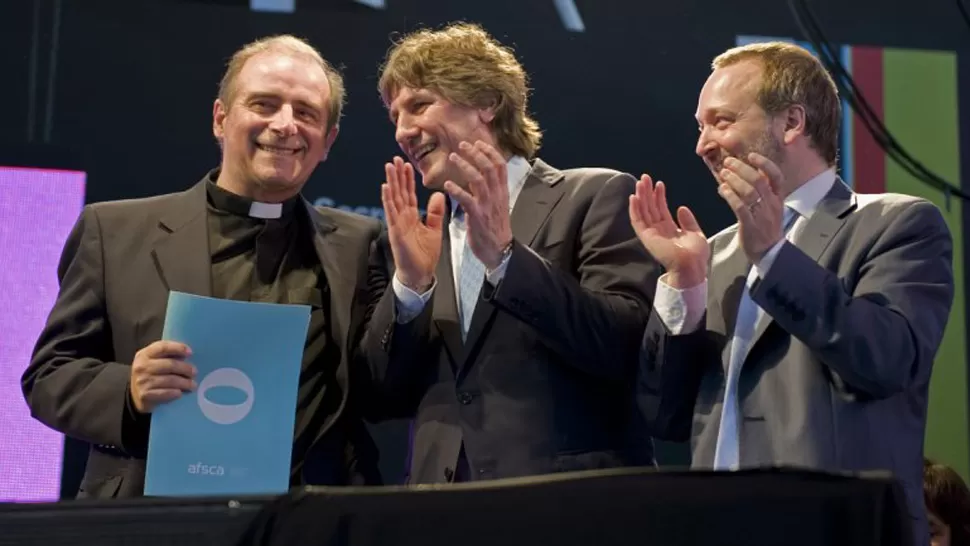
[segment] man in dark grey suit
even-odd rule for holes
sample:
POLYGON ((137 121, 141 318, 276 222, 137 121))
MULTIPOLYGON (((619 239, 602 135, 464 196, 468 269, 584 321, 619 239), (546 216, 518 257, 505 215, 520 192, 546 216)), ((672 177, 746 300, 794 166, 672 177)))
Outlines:
POLYGON ((477 26, 458 24, 439 31, 419 31, 396 43, 384 67, 379 87, 396 129, 396 141, 421 173, 424 186, 447 192, 432 195, 424 224, 418 215, 413 168, 398 157, 386 167, 387 182, 382 189, 396 273, 375 313, 371 332, 385 331, 365 344, 374 380, 385 402, 384 414, 414 417, 409 474, 411 483, 467 481, 652 463, 652 445, 635 409, 632 389, 638 345, 648 313, 656 269, 623 215, 636 180, 629 175, 606 169, 558 170, 534 157, 541 136, 537 124, 526 115, 526 76, 513 54, 477 26))
POLYGON ((264 39, 245 46, 231 59, 214 106, 213 132, 222 149, 222 164, 185 192, 134 200, 87 205, 66 244, 59 269, 60 291, 23 378, 23 392, 34 416, 52 428, 92 444, 79 497, 126 497, 142 495, 151 411, 197 387, 190 347, 161 339, 169 290, 236 300, 311 305, 312 311, 300 377, 292 462, 291 484, 379 483, 376 450, 350 399, 350 357, 359 339, 366 303, 357 298, 357 286, 367 282, 370 255, 382 229, 375 219, 309 206, 300 193, 310 174, 327 155, 337 134, 344 93, 341 77, 313 47, 291 36, 264 39))
POLYGON ((701 132, 696 150, 714 174, 720 194, 735 213, 738 222, 707 241, 690 210, 680 207, 676 223, 668 211, 663 184, 644 176, 631 200, 630 215, 640 240, 666 270, 657 285, 655 304, 643 342, 639 383, 641 404, 656 437, 692 442, 692 467, 722 469, 785 465, 840 471, 891 470, 903 484, 920 544, 927 540, 921 478, 929 378, 954 295, 951 238, 940 211, 926 200, 902 195, 861 195, 853 193, 835 174, 840 111, 836 87, 820 63, 808 51, 789 44, 771 43, 731 49, 715 59, 712 73, 700 94, 697 117, 701 132))

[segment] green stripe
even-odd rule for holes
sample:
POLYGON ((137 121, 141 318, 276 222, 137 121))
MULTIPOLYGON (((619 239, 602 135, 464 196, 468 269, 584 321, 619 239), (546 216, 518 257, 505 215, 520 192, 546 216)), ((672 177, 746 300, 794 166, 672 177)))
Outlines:
MULTIPOLYGON (((958 185, 960 180, 958 109, 957 60, 955 53, 885 49, 884 54, 884 81, 885 123, 889 131, 913 157, 950 183, 958 185)), ((951 199, 948 207, 943 194, 907 174, 894 162, 887 157, 886 191, 924 197, 941 207, 951 231, 954 245, 955 299, 942 344, 935 362, 930 390, 929 414, 925 451, 927 455, 952 466, 966 479, 970 479, 970 447, 968 443, 967 362, 963 270, 962 202, 956 198, 951 199)))

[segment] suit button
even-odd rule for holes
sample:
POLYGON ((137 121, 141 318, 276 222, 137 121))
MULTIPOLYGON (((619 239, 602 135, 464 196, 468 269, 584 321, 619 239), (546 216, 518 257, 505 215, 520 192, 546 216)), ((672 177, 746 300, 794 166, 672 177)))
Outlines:
POLYGON ((462 391, 464 392, 459 392, 457 397, 459 402, 463 405, 467 405, 471 403, 473 397, 470 393, 462 391))
POLYGON ((452 480, 454 475, 454 471, 450 468, 445 467, 444 472, 444 477, 447 481, 451 482, 452 480))

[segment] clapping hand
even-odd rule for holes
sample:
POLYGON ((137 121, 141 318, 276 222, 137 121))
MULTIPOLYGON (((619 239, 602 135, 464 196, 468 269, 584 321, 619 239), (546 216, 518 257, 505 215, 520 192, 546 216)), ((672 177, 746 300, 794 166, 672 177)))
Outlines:
POLYGON ((426 220, 422 222, 417 206, 414 171, 412 165, 403 161, 400 157, 395 157, 393 162, 385 165, 386 182, 381 186, 382 200, 388 227, 389 240, 395 264, 395 274, 400 282, 413 291, 423 293, 433 285, 435 268, 441 252, 443 219, 445 207, 444 195, 436 191, 429 199, 426 220))
POLYGON ((667 271, 665 281, 668 285, 683 289, 702 283, 706 277, 707 264, 710 253, 709 244, 694 215, 687 207, 680 207, 677 211, 677 222, 675 222, 669 211, 666 199, 664 182, 659 181, 654 185, 650 176, 644 174, 636 185, 635 194, 629 197, 629 211, 631 222, 638 237, 646 249, 667 271))

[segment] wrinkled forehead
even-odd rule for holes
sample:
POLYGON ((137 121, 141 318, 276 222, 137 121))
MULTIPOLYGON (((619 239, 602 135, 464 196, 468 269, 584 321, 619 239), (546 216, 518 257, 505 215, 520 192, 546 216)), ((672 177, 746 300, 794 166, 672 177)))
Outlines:
POLYGON ((748 61, 743 61, 726 67, 715 69, 708 78, 703 87, 699 96, 696 116, 700 118, 713 111, 725 109, 737 111, 744 110, 756 101, 761 86, 762 76, 762 69, 759 63, 748 61))
POLYGON ((387 104, 388 114, 391 120, 395 121, 400 112, 409 110, 414 103, 421 101, 434 101, 441 98, 440 94, 430 89, 401 86, 395 90, 391 91, 387 98, 387 104))
POLYGON ((439 94, 432 90, 427 88, 419 88, 402 85, 389 90, 387 99, 389 108, 399 107, 403 105, 418 99, 438 98, 439 94))
POLYGON ((329 95, 330 87, 326 72, 321 65, 309 56, 270 51, 255 55, 244 63, 235 82, 237 92, 266 92, 285 89, 298 90, 308 95, 313 95, 323 102, 329 95))

